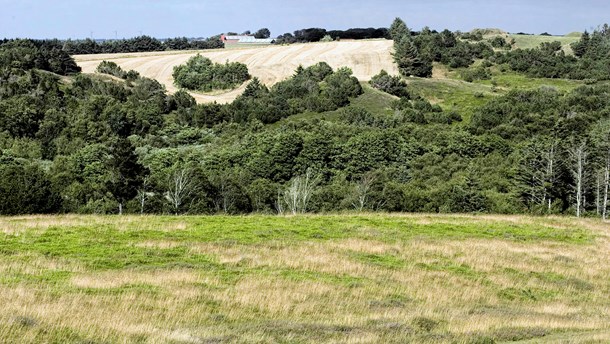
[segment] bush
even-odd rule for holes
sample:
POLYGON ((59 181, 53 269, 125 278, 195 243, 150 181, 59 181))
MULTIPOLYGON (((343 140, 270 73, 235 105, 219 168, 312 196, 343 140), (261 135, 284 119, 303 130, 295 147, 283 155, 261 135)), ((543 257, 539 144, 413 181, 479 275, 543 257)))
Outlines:
POLYGON ((121 67, 116 64, 115 62, 107 61, 103 60, 98 66, 96 70, 99 74, 100 73, 111 75, 122 79, 126 76, 126 72, 123 71, 121 67))
POLYGON ((226 107, 226 112, 222 118, 230 118, 236 122, 245 122, 252 119, 256 119, 265 124, 274 123, 281 119, 300 112, 309 111, 315 112, 332 111, 349 104, 351 98, 358 96, 362 93, 362 88, 358 80, 352 76, 352 71, 348 68, 340 68, 334 72, 330 66, 324 61, 306 68, 298 67, 293 77, 276 84, 269 90, 256 79, 249 84, 242 95, 234 102, 226 107))
POLYGON ((61 200, 59 196, 53 189, 51 183, 47 174, 42 167, 35 163, 22 162, 8 157, 3 157, 0 161, 0 200, 0 215, 34 214, 35 213, 51 213, 57 211, 61 200))
POLYGON ((219 89, 231 89, 236 87, 251 78, 246 65, 238 62, 228 62, 224 64, 213 63, 210 59, 202 56, 198 54, 187 61, 187 64, 174 67, 173 75, 176 85, 185 89, 207 92, 219 89))
POLYGON ((115 62, 109 61, 102 61, 98 66, 96 70, 97 72, 114 76, 118 78, 123 79, 130 81, 136 81, 140 76, 138 72, 133 70, 126 72, 119 66, 115 62))
POLYGON ((375 88, 398 97, 404 97, 409 98, 409 93, 407 89, 407 83, 399 76, 392 76, 388 74, 385 70, 381 70, 381 72, 373 77, 369 82, 371 86, 375 88))
POLYGON ((505 48, 510 46, 506 39, 500 36, 497 36, 490 40, 490 44, 495 48, 505 48))
POLYGON ((330 35, 326 35, 319 41, 322 42, 332 42, 333 40, 333 39, 330 35))
POLYGON ((477 68, 472 68, 463 70, 460 74, 463 79, 468 82, 472 82, 476 80, 490 80, 491 78, 491 74, 488 69, 487 69, 483 67, 475 67, 477 68))

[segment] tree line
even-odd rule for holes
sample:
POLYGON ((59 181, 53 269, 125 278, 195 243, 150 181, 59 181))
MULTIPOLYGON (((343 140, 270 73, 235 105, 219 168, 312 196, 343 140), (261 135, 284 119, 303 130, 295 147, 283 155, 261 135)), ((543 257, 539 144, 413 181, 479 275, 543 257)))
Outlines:
POLYGON ((296 30, 292 33, 286 33, 278 36, 276 40, 276 44, 282 44, 303 43, 318 42, 328 35, 332 40, 350 39, 356 40, 367 39, 378 39, 383 38, 390 39, 388 28, 352 28, 345 30, 327 30, 323 28, 306 28, 304 29, 296 30))
POLYGON ((71 55, 84 54, 124 53, 161 51, 170 50, 194 50, 215 49, 224 48, 224 45, 218 36, 205 39, 189 39, 185 37, 179 37, 167 39, 163 41, 149 36, 145 35, 127 39, 109 40, 99 42, 91 39, 58 41, 62 46, 62 50, 71 55))

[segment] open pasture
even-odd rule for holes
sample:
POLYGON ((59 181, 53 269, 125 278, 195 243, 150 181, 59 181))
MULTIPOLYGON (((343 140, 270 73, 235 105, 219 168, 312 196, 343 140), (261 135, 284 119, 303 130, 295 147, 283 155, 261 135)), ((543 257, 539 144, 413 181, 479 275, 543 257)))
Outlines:
POLYGON ((402 343, 410 341, 436 343, 500 343, 517 341, 537 343, 605 343, 610 341, 610 231, 608 225, 596 220, 582 220, 560 217, 354 214, 350 215, 176 217, 35 216, 0 218, 0 341, 4 343, 277 343, 402 343))

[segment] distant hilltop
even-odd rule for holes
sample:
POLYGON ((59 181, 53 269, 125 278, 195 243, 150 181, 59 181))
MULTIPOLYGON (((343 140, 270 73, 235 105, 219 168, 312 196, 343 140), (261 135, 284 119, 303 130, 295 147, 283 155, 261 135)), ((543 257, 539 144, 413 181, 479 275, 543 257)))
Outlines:
POLYGON ((514 32, 508 32, 498 28, 476 28, 472 30, 471 29, 470 34, 476 35, 480 33, 483 37, 498 36, 518 35, 541 36, 550 36, 567 37, 580 38, 583 32, 576 32, 578 31, 573 32, 563 35, 556 35, 550 34, 546 32, 542 33, 536 33, 514 32))
POLYGON ((477 28, 470 31, 471 34, 477 34, 479 33, 484 36, 506 35, 509 33, 505 31, 497 28, 477 28))

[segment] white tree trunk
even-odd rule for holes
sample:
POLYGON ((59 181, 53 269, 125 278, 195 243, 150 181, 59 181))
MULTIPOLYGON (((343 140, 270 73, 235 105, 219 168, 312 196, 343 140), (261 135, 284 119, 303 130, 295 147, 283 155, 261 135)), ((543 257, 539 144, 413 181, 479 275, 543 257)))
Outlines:
POLYGON ((191 170, 183 168, 183 169, 175 171, 170 177, 168 190, 165 195, 166 199, 169 203, 176 215, 178 215, 180 208, 188 197, 195 192, 195 186, 191 170))
POLYGON ((305 175, 294 177, 289 183, 288 187, 284 190, 283 197, 283 201, 289 211, 294 215, 298 213, 306 213, 308 203, 318 182, 318 177, 314 175, 313 170, 308 169, 305 175))
POLYGON ((547 199, 548 207, 548 211, 550 214, 551 208, 552 200, 550 195, 551 191, 546 189, 554 187, 555 181, 555 149, 557 144, 554 140, 545 156, 546 162, 546 183, 544 191, 545 195, 543 196, 547 199))
POLYGON ((596 209, 596 214, 599 216, 601 213, 601 194, 602 174, 598 172, 597 174, 596 181, 596 195, 595 199, 596 209))
POLYGON ((606 156, 606 166, 604 169, 604 200, 602 206, 602 219, 606 220, 608 213, 608 184, 610 184, 610 150, 608 150, 608 152, 606 156))
POLYGON ((373 175, 369 173, 368 175, 363 176, 361 180, 355 185, 356 201, 352 204, 360 213, 367 206, 369 195, 370 190, 375 179, 373 175))
POLYGON ((571 170, 575 183, 574 187, 576 196, 576 216, 579 217, 581 216, 581 212, 583 208, 585 199, 583 187, 584 185, 586 162, 587 157, 586 142, 582 141, 581 143, 572 147, 568 152, 572 159, 572 168, 571 170))

